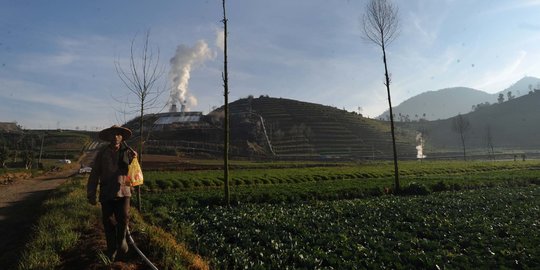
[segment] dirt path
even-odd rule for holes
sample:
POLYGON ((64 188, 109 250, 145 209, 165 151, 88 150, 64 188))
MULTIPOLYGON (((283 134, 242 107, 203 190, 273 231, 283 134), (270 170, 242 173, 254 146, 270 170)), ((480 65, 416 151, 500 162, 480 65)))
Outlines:
MULTIPOLYGON (((41 176, 29 179, 19 179, 14 181, 8 185, 0 186, 0 266, 5 267, 4 269, 15 269, 21 250, 24 246, 39 213, 37 210, 46 198, 49 192, 53 190, 77 173, 77 169, 72 169, 58 172, 48 173, 41 176)), ((81 161, 84 164, 89 164, 96 152, 92 152, 84 155, 81 161)))

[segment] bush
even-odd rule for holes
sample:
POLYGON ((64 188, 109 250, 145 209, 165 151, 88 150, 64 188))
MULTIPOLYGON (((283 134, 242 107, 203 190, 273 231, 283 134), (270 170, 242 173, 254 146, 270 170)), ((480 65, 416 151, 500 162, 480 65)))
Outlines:
POLYGON ((241 179, 233 179, 232 182, 232 184, 237 186, 239 185, 243 185, 244 183, 245 182, 241 179))
POLYGON ((435 192, 439 192, 449 190, 450 186, 442 181, 439 181, 431 186, 431 190, 435 192))
POLYGON ((202 182, 203 186, 208 187, 212 186, 213 184, 213 182, 211 180, 207 179, 203 179, 202 182))
POLYGON ((172 182, 168 180, 159 179, 155 181, 157 185, 160 189, 165 190, 173 187, 173 186, 172 182))
POLYGON ((426 195, 430 193, 430 190, 423 184, 421 184, 416 182, 412 182, 410 183, 402 189, 401 193, 405 195, 426 195))
POLYGON ((181 179, 181 181, 183 185, 184 188, 189 188, 193 187, 193 183, 190 181, 185 179, 181 179))

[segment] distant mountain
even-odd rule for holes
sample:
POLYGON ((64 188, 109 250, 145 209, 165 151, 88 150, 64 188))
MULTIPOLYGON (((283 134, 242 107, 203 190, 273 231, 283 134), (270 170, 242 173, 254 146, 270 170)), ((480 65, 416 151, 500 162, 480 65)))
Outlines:
MULTIPOLYGON (((489 102, 490 104, 497 103, 498 94, 503 94, 506 101, 507 99, 507 93, 512 92, 512 97, 519 97, 527 94, 533 89, 540 89, 540 79, 533 77, 524 77, 506 89, 494 94, 490 94, 483 91, 465 87, 458 87, 450 88, 434 91, 428 91, 408 99, 393 108, 396 121, 405 121, 409 120, 413 121, 421 119, 430 120, 436 120, 445 119, 456 116, 458 114, 464 114, 472 111, 474 106, 483 103, 489 102)), ((388 111, 385 112, 376 118, 380 119, 388 119, 388 111)))
MULTIPOLYGON (((535 150, 540 149, 540 105, 540 91, 533 91, 533 92, 499 104, 498 103, 483 107, 473 112, 461 115, 470 122, 470 130, 465 133, 466 141, 466 145, 468 149, 487 150, 487 145, 488 129, 491 136, 493 144, 495 148, 531 150, 535 150)), ((397 123, 400 128, 412 130, 424 130, 426 134, 426 142, 433 150, 437 149, 437 151, 461 148, 459 135, 452 128, 452 122, 454 118, 444 120, 403 123, 397 123)))
MULTIPOLYGON (((431 120, 446 119, 454 116, 460 113, 467 113, 471 111, 473 105, 486 102, 492 103, 497 99, 492 95, 482 91, 470 88, 462 87, 456 87, 433 91, 428 91, 408 99, 397 106, 393 108, 396 121, 406 121, 407 118, 412 121, 420 119, 431 120)), ((389 115, 387 111, 377 118, 387 119, 389 115)))
POLYGON ((493 95, 497 97, 501 92, 504 96, 506 101, 507 97, 507 92, 511 91, 513 96, 517 97, 522 96, 527 94, 535 89, 540 89, 540 79, 535 77, 526 76, 515 83, 511 86, 506 89, 499 92, 493 95))

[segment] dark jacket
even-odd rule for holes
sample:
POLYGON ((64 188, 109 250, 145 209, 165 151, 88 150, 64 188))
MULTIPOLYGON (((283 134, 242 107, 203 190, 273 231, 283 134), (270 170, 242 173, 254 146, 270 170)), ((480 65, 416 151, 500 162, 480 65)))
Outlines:
POLYGON ((129 164, 131 163, 131 151, 122 143, 120 148, 117 152, 109 145, 101 149, 95 158, 91 173, 88 180, 87 191, 87 198, 91 201, 96 199, 97 187, 99 183, 99 201, 102 202, 114 199, 120 197, 131 197, 131 188, 125 184, 129 164))

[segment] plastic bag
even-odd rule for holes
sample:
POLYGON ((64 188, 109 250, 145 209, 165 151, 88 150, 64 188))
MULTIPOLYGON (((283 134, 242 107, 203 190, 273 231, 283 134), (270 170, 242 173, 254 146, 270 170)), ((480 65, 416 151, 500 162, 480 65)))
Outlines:
POLYGON ((126 180, 126 185, 131 186, 135 186, 142 185, 144 177, 143 176, 142 170, 138 162, 137 158, 133 158, 133 159, 129 166, 128 167, 128 174, 126 180))

